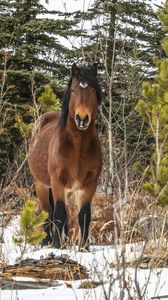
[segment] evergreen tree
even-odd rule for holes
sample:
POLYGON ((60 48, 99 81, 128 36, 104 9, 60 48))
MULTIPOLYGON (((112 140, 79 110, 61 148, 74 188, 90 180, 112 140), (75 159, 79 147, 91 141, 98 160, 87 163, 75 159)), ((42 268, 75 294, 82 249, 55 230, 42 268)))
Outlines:
POLYGON ((46 233, 42 230, 42 226, 45 222, 48 217, 48 213, 47 212, 43 210, 38 214, 37 215, 36 203, 37 202, 32 199, 30 199, 26 201, 24 206, 21 212, 20 219, 20 227, 19 231, 13 238, 15 243, 20 246, 21 252, 21 256, 20 260, 22 260, 24 254, 28 245, 28 244, 35 245, 36 245, 42 242, 42 240, 46 237, 46 233))
MULTIPOLYGON (((143 87, 143 99, 139 101, 139 102, 136 108, 140 115, 144 117, 149 127, 149 134, 153 137, 154 141, 153 148, 155 149, 151 158, 150 168, 150 172, 148 172, 148 178, 146 178, 146 182, 144 185, 145 190, 151 193, 160 205, 168 205, 168 61, 167 57, 162 59, 155 59, 156 66, 158 67, 157 75, 156 75, 154 83, 144 82, 143 87)), ((168 1, 166 1, 164 8, 160 10, 159 15, 166 33, 166 36, 168 32, 168 1)), ((162 45, 165 52, 166 56, 168 56, 168 40, 167 36, 163 39, 162 45)))
POLYGON ((56 96, 53 92, 52 88, 48 83, 46 86, 45 84, 44 92, 42 92, 41 96, 38 98, 40 99, 38 99, 42 106, 43 111, 55 110, 58 111, 61 109, 60 106, 60 99, 56 97, 56 96))
MULTIPOLYGON (((72 30, 72 26, 74 26, 76 22, 67 19, 61 20, 58 11, 49 11, 41 5, 39 0, 11 0, 7 1, 0 1, 0 17, 2 21, 0 27, 0 59, 2 64, 4 57, 4 53, 8 53, 6 85, 12 85, 12 98, 14 103, 17 96, 22 104, 25 101, 30 101, 31 95, 31 88, 30 88, 32 72, 37 85, 43 83, 48 82, 51 74, 60 78, 64 78, 67 73, 67 69, 65 63, 65 58, 67 55, 68 49, 60 43, 58 37, 68 37, 70 35, 75 35, 76 31, 72 30), (49 14, 56 17, 51 19, 46 16, 49 14)), ((1 75, 3 70, 1 69, 1 75)))
MULTIPOLYGON (((63 20, 63 17, 59 11, 49 11, 40 4, 40 0, 0 0, 0 93, 0 142, 1 146, 0 157, 0 162, 1 166, 0 175, 4 174, 6 169, 6 162, 11 162, 18 148, 22 141, 22 137, 19 131, 19 127, 16 123, 16 115, 19 115, 19 119, 26 123, 32 122, 32 116, 29 109, 32 104, 32 99, 37 90, 37 98, 39 95, 38 91, 41 91, 41 87, 56 79, 60 81, 64 79, 69 73, 69 66, 71 57, 67 48, 61 44, 60 37, 68 38, 70 36, 78 35, 81 30, 73 30, 76 22, 66 16, 63 20)), ((58 84, 56 84, 53 91, 57 94, 57 88, 58 84)))
POLYGON ((77 12, 76 17, 88 21, 92 21, 93 26, 89 30, 87 38, 83 39, 82 49, 85 50, 85 57, 91 60, 103 61, 102 54, 103 53, 104 57, 107 61, 107 67, 108 71, 112 71, 110 69, 113 57, 115 58, 115 69, 117 74, 117 65, 124 64, 124 61, 129 59, 129 64, 133 63, 135 65, 140 68, 143 76, 148 78, 153 76, 154 66, 152 58, 155 56, 162 56, 160 41, 163 33, 159 19, 153 9, 151 1, 137 0, 95 0, 93 6, 85 13, 77 12))
MULTIPOLYGON (((102 67, 102 82, 106 95, 103 109, 103 113, 108 121, 108 125, 109 143, 112 143, 109 151, 113 151, 113 159, 118 170, 123 174, 123 165, 132 165, 136 158, 142 156, 142 160, 148 160, 150 155, 150 140, 152 139, 147 137, 147 130, 143 125, 142 121, 134 110, 134 108, 140 98, 142 82, 145 79, 153 80, 155 68, 153 61, 154 56, 162 57, 163 53, 160 43, 163 33, 160 22, 153 9, 151 1, 135 0, 110 0, 105 1, 95 0, 92 8, 86 14, 82 14, 83 19, 92 21, 92 31, 88 32, 88 38, 83 40, 82 50, 85 54, 87 59, 99 62, 102 67), (147 155, 141 155, 144 150, 147 155)), ((80 13, 76 14, 81 17, 80 13)))

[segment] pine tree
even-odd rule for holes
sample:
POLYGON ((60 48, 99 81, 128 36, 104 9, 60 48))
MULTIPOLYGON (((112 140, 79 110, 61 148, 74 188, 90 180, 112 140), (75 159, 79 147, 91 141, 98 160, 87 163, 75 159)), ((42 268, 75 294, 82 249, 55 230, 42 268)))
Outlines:
POLYGON ((38 99, 40 103, 42 106, 43 112, 49 111, 50 110, 54 110, 59 111, 61 107, 60 106, 60 99, 58 98, 57 97, 53 92, 52 87, 48 84, 46 85, 45 86, 44 90, 41 95, 38 99))
MULTIPOLYGON (((148 82, 144 82, 143 87, 143 99, 139 101, 139 102, 136 108, 140 115, 144 117, 149 127, 149 134, 153 137, 154 141, 153 148, 155 149, 151 158, 150 169, 149 175, 144 185, 144 189, 151 193, 159 204, 164 206, 168 204, 168 61, 167 57, 162 59, 158 58, 154 60, 156 65, 158 69, 157 74, 153 85, 148 82)), ((164 8, 160 10, 159 15, 166 33, 167 35, 168 29, 168 1, 167 1, 164 8)), ((163 40, 162 45, 166 55, 168 57, 168 39, 166 36, 163 40)))
MULTIPOLYGON (((151 1, 135 0, 102 0, 104 1, 95 0, 93 6, 85 13, 77 13, 76 17, 88 21, 92 21, 92 26, 88 33, 87 38, 83 40, 82 48, 85 52, 85 57, 91 60, 103 61, 102 54, 103 51, 104 57, 107 61, 107 66, 109 72, 110 68, 114 55, 115 61, 115 65, 119 65, 129 58, 129 63, 134 62, 141 70, 143 76, 148 78, 151 77, 154 71, 154 66, 152 58, 155 56, 162 56, 160 41, 163 34, 161 27, 161 24, 153 8, 151 1)), ((116 66, 116 72, 118 70, 116 66)))
POLYGON ((13 237, 15 243, 21 247, 21 259, 28 245, 28 244, 35 245, 40 244, 45 237, 46 233, 42 230, 42 226, 45 222, 48 217, 48 213, 45 211, 41 211, 40 214, 37 214, 36 209, 36 203, 37 202, 32 199, 30 199, 26 201, 24 206, 21 212, 20 219, 20 229, 18 233, 13 237))
POLYGON ((70 35, 74 35, 77 33, 72 28, 75 24, 75 22, 67 19, 62 20, 59 16, 59 12, 55 11, 49 11, 41 5, 39 0, 11 0, 7 1, 0 1, 0 17, 2 21, 0 26, 0 60, 3 61, 4 53, 8 52, 7 71, 7 84, 13 85, 12 96, 13 102, 15 102, 16 96, 22 104, 25 101, 30 101, 31 97, 31 88, 30 88, 32 72, 37 85, 43 83, 47 83, 50 79, 51 74, 55 76, 63 78, 67 73, 67 69, 65 65, 65 56, 67 55, 68 49, 60 43, 58 37, 68 37, 70 35), (55 18, 49 19, 46 15, 48 14, 55 15, 55 18))
POLYGON ((85 54, 87 59, 99 62, 102 69, 102 75, 101 79, 106 95, 103 107, 103 113, 107 122, 109 145, 109 151, 112 151, 113 168, 119 170, 123 175, 123 165, 132 166, 137 157, 141 156, 143 160, 148 160, 150 155, 150 139, 147 135, 147 130, 142 121, 134 110, 135 105, 136 105, 141 94, 141 87, 144 79, 148 79, 153 80, 155 68, 153 61, 154 56, 162 57, 163 53, 160 43, 161 37, 163 33, 160 22, 155 13, 152 6, 151 1, 135 0, 113 0, 105 1, 95 0, 92 8, 86 14, 82 14, 83 19, 92 21, 92 31, 88 32, 88 38, 83 40, 82 50, 85 54), (146 156, 140 155, 146 151, 146 156))
MULTIPOLYGON (((72 18, 65 17, 64 20, 59 11, 49 11, 40 4, 40 0, 0 0, 0 93, 0 142, 1 146, 0 155, 0 163, 2 167, 0 171, 0 175, 4 174, 6 170, 6 163, 12 162, 22 140, 22 136, 19 130, 18 121, 19 119, 28 124, 32 122, 32 116, 30 113, 30 105, 32 105, 33 92, 41 90, 44 85, 51 83, 56 79, 62 82, 69 72, 70 57, 69 50, 61 44, 60 37, 67 38, 79 34, 79 30, 73 29, 76 23, 72 18)), ((56 89, 58 85, 57 83, 54 88, 54 93, 58 94, 56 89)), ((37 97, 40 95, 37 92, 37 97)))

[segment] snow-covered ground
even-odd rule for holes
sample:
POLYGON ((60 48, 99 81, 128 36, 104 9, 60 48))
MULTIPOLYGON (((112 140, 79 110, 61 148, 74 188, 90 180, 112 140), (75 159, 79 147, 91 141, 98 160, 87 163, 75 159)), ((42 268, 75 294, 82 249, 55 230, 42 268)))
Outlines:
MULTIPOLYGON (((142 293, 144 292, 142 299, 151 299, 158 296, 168 295, 168 269, 160 269, 146 270, 130 268, 126 268, 121 267, 117 268, 111 267, 115 264, 119 265, 118 260, 121 260, 121 246, 90 246, 90 252, 84 253, 79 252, 75 249, 57 250, 59 249, 46 248, 34 250, 29 246, 24 257, 38 259, 47 257, 52 252, 55 256, 66 255, 70 258, 87 267, 89 271, 89 279, 83 280, 72 281, 68 285, 66 281, 58 280, 58 285, 45 289, 31 290, 33 289, 19 290, 0 290, 0 300, 59 300, 66 299, 70 300, 83 299, 91 299, 102 300, 106 299, 116 300, 114 299, 120 300, 122 296, 122 292, 123 290, 125 300, 132 299, 140 299, 136 296, 138 292, 137 288, 138 284, 142 293), (95 288, 87 289, 80 288, 81 282, 88 281, 87 280, 104 283, 95 288)), ((5 230, 4 235, 4 239, 5 243, 2 246, 3 259, 9 264, 14 264, 20 254, 20 249, 14 245, 12 238, 18 227, 18 219, 14 218, 5 230)), ((125 252, 124 256, 126 261, 132 261, 139 257, 142 251, 143 243, 131 244, 125 245, 125 252)))

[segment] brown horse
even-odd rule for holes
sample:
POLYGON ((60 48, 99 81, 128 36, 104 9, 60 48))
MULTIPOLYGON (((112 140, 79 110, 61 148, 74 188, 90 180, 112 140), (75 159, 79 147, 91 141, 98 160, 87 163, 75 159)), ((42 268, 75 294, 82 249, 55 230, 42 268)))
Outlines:
POLYGON ((46 113, 41 117, 38 125, 35 131, 31 142, 29 158, 28 160, 31 171, 36 181, 36 190, 40 203, 41 208, 49 212, 52 223, 52 234, 49 225, 49 220, 46 221, 45 228, 47 235, 44 244, 52 243, 53 246, 57 248, 63 247, 63 231, 70 236, 71 243, 75 245, 79 226, 81 235, 80 240, 80 248, 87 248, 88 244, 88 239, 89 227, 91 219, 91 202, 97 186, 97 182, 102 168, 102 159, 101 148, 95 126, 95 121, 98 110, 98 106, 101 100, 101 90, 98 82, 96 78, 97 72, 95 64, 90 68, 82 67, 78 67, 73 63, 71 74, 71 78, 69 82, 64 96, 61 113, 57 112, 50 112, 46 113), (68 226, 70 229, 68 234, 68 226))

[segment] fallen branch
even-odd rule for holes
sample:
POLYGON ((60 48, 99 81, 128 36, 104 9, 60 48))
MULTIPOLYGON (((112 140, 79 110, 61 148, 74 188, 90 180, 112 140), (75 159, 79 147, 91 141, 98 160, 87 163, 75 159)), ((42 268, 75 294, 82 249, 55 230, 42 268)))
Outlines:
POLYGON ((28 282, 27 278, 25 281, 24 277, 22 280, 17 280, 17 277, 16 279, 4 277, 0 277, 0 285, 1 289, 5 290, 16 289, 42 289, 55 286, 59 286, 60 284, 56 281, 44 279, 36 279, 36 281, 30 279, 28 282))

